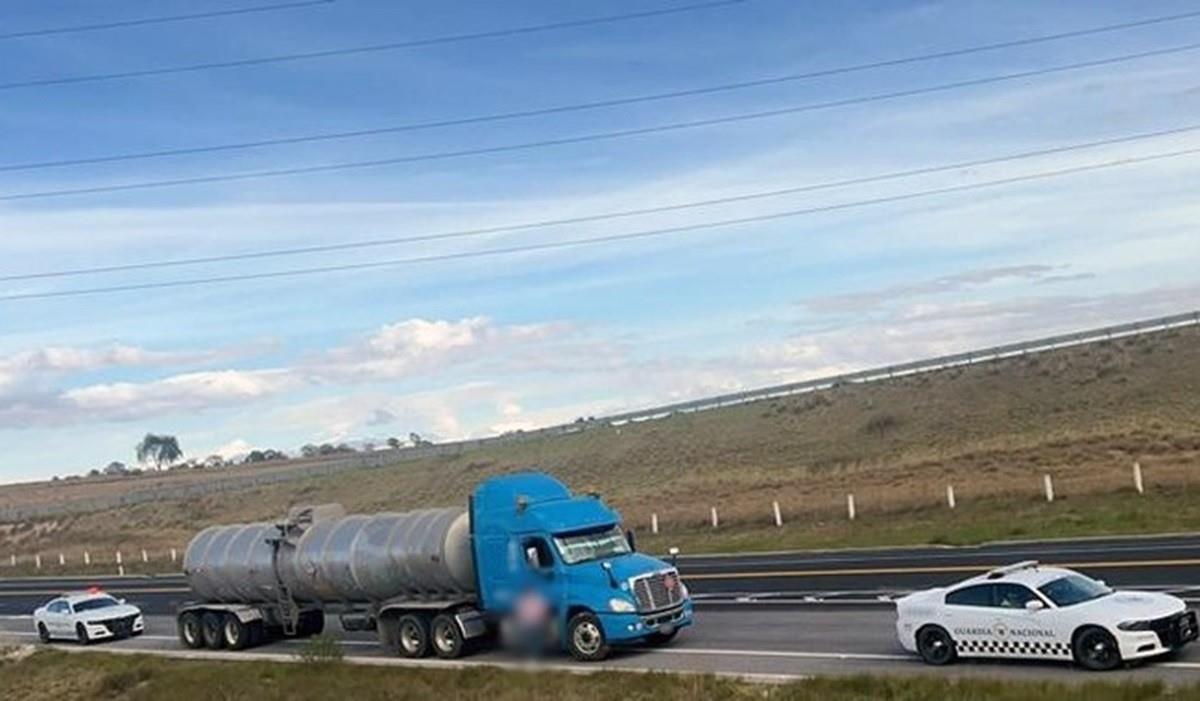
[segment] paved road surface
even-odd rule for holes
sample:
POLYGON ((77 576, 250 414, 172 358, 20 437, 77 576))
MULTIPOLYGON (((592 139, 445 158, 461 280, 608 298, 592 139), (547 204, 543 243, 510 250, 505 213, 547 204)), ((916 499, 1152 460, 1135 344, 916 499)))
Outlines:
MULTIPOLYGON (((610 663, 614 667, 784 676, 853 673, 926 673, 1077 680, 1160 679, 1175 683, 1200 683, 1200 645, 1192 645, 1174 658, 1104 675, 1088 674, 1067 665, 1001 662, 964 663, 945 669, 928 668, 902 651, 895 642, 893 609, 885 598, 898 592, 951 582, 993 566, 1027 558, 1073 566, 1118 586, 1168 589, 1200 602, 1200 536, 1168 538, 1122 539, 958 548, 927 548, 680 558, 679 567, 699 602, 697 626, 687 631, 668 649, 623 652, 610 663)), ((152 578, 113 578, 0 580, 0 631, 33 641, 28 612, 57 592, 95 582, 141 606, 149 615, 149 633, 138 639, 107 644, 118 648, 179 649, 170 612, 189 596, 186 585, 178 575, 152 578)), ((344 633, 331 619, 330 626, 353 658, 381 658, 372 633, 344 633)), ((261 653, 289 656, 300 644, 290 640, 255 649, 261 653)), ((507 659, 502 652, 472 656, 471 663, 497 663, 507 659)))

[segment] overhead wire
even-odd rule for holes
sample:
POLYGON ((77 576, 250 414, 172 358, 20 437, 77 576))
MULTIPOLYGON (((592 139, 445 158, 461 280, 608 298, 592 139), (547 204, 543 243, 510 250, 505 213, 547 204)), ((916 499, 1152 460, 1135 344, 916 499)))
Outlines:
POLYGON ((525 244, 489 249, 437 254, 399 259, 340 264, 305 268, 105 286, 99 287, 0 295, 0 303, 7 302, 186 287, 392 267, 536 252, 661 237, 683 233, 787 219, 807 215, 917 200, 924 198, 1033 181, 1200 154, 1200 147, 1196 147, 1064 168, 993 180, 778 212, 670 227, 574 239, 525 244))
POLYGON ((368 168, 519 151, 619 139, 770 118, 819 110, 866 104, 1078 70, 1191 51, 1200 50, 1200 42, 1183 45, 1012 73, 877 94, 761 111, 568 137, 494 146, 358 161, 331 163, 297 167, 135 182, 119 184, 4 194, 0 195, 0 202, 133 191, 182 186, 251 180, 368 168))
POLYGON ((0 165, 0 172, 52 168, 259 148, 355 138, 520 119, 707 95, 795 82, 917 63, 1099 34, 1200 17, 1200 11, 1196 11, 1063 32, 1021 38, 999 42, 804 72, 684 89, 499 113, 495 113, 379 127, 317 133, 240 142, 111 154, 96 156, 0 165))
POLYGON ((982 158, 964 160, 861 176, 679 203, 485 227, 397 237, 391 237, 188 258, 173 259, 81 268, 0 275, 0 282, 11 282, 178 267, 381 247, 413 243, 458 239, 566 225, 589 223, 745 202, 960 170, 1131 143, 1200 131, 1200 124, 1191 124, 1173 128, 1125 135, 982 158))

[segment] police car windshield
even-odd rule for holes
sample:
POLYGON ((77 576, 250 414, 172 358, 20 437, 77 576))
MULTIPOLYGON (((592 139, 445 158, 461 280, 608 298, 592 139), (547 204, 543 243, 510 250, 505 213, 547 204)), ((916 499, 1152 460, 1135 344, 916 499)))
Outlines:
POLYGON ((78 612, 118 606, 119 602, 111 597, 107 596, 102 596, 78 602, 74 604, 74 610, 78 612))
POLYGON ((605 530, 578 534, 555 536, 554 541, 564 563, 572 564, 625 554, 631 552, 628 542, 618 525, 605 530))
POLYGON ((1064 607, 1096 599, 1111 594, 1112 590, 1098 581, 1079 575, 1070 575, 1051 581, 1038 589, 1059 607, 1064 607))

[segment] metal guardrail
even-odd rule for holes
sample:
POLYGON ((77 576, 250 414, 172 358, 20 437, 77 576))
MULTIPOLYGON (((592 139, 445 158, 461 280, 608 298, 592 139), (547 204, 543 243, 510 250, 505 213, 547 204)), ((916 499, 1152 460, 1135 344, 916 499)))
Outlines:
POLYGON ((150 502, 185 498, 262 486, 350 470, 385 466, 432 456, 454 455, 487 446, 577 433, 602 427, 617 426, 668 417, 675 414, 696 412, 816 391, 846 384, 870 382, 1118 338, 1188 326, 1200 326, 1200 311, 1195 311, 1043 338, 792 383, 714 396, 532 430, 485 438, 343 456, 318 463, 264 474, 254 474, 251 467, 242 472, 184 485, 133 490, 119 496, 79 499, 61 503, 0 508, 0 522, 11 522, 103 510, 150 502))

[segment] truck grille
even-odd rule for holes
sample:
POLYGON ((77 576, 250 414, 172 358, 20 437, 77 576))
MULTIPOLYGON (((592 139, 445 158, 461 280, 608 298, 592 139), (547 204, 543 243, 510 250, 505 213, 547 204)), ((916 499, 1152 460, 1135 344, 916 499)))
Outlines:
POLYGON ((677 571, 669 570, 639 577, 632 580, 632 588, 639 611, 654 611, 679 604, 683 599, 683 590, 677 571))
POLYGON ((116 636, 128 636, 132 634, 133 630, 133 625, 136 618, 136 614, 127 616, 99 621, 99 623, 104 625, 110 633, 116 636))
POLYGON ((1197 625, 1196 613, 1190 611, 1186 611, 1178 614, 1153 621, 1150 627, 1158 636, 1161 644, 1168 648, 1174 648, 1196 639, 1200 631, 1197 625))

